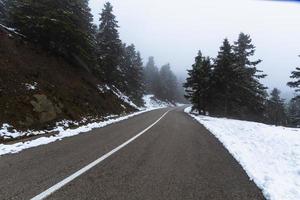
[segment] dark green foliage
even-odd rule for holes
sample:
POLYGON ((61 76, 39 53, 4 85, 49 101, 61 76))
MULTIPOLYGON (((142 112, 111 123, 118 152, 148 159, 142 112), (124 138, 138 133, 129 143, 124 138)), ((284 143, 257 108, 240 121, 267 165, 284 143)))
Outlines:
POLYGON ((284 101, 286 101, 280 97, 280 91, 276 88, 274 88, 270 94, 270 98, 267 100, 266 107, 266 114, 267 122, 271 124, 278 125, 286 125, 287 123, 287 118, 285 110, 285 105, 284 101))
MULTIPOLYGON (((288 86, 292 88, 295 88, 295 91, 298 92, 300 91, 300 67, 297 67, 295 71, 293 71, 291 76, 289 77, 295 81, 291 81, 287 83, 288 86)), ((299 96, 300 95, 296 96, 299 97, 299 96)))
POLYGON ((186 93, 185 97, 190 100, 190 101, 193 105, 193 110, 197 110, 202 114, 206 114, 206 111, 210 110, 211 90, 211 85, 212 67, 211 62, 209 57, 203 57, 201 51, 199 51, 197 56, 195 59, 195 64, 192 65, 192 69, 188 71, 188 77, 184 86, 186 89, 186 93))
POLYGON ((288 119, 288 124, 293 127, 299 127, 300 125, 300 99, 296 97, 296 98, 291 99, 288 105, 287 113, 288 119))
POLYGON ((101 72, 101 78, 106 82, 117 87, 123 87, 122 84, 123 79, 122 70, 120 66, 123 52, 122 43, 119 37, 118 26, 115 15, 113 13, 113 7, 108 1, 104 6, 104 7, 100 16, 100 24, 98 32, 96 37, 97 43, 97 57, 98 63, 100 67, 99 72, 101 72))
POLYGON ((0 0, 0 23, 5 24, 5 22, 7 17, 6 14, 7 16, 6 4, 6 0, 0 0))
POLYGON ((259 121, 263 119, 263 114, 265 107, 266 95, 267 97, 266 88, 258 80, 267 76, 263 74, 255 66, 262 61, 250 61, 250 57, 254 55, 255 51, 255 47, 251 43, 250 36, 241 33, 237 42, 236 41, 232 47, 227 39, 224 40, 212 67, 208 61, 211 60, 203 58, 201 54, 196 58, 196 62, 193 66, 193 69, 189 71, 189 76, 185 85, 187 96, 192 102, 194 106, 194 108, 203 113, 207 111, 213 115, 222 116, 259 121), (199 69, 202 64, 202 70, 197 69, 197 65, 199 69))
POLYGON ((255 47, 252 43, 250 36, 243 33, 240 33, 238 40, 233 47, 235 57, 235 61, 238 73, 237 78, 241 81, 238 82, 239 90, 238 88, 239 94, 240 106, 245 106, 245 112, 244 114, 246 118, 256 120, 261 120, 263 116, 262 116, 265 106, 265 102, 267 94, 266 91, 267 88, 262 84, 261 84, 259 80, 266 77, 266 75, 261 73, 263 72, 259 70, 255 67, 262 61, 260 60, 252 61, 248 59, 253 56, 254 56, 255 52, 255 47))
POLYGON ((150 94, 154 94, 158 99, 171 102, 174 103, 181 100, 181 96, 180 88, 178 84, 177 78, 171 69, 170 64, 167 64, 161 67, 160 71, 155 64, 154 59, 153 57, 149 57, 149 59, 144 69, 144 74, 146 93, 150 94))
POLYGON ((144 69, 144 76, 145 80, 146 92, 149 94, 157 94, 159 91, 160 84, 159 81, 159 71, 154 61, 154 57, 149 57, 148 61, 144 69))
POLYGON ((178 87, 177 78, 171 70, 170 64, 165 64, 167 65, 162 66, 159 72, 160 85, 160 89, 158 92, 157 97, 160 99, 171 102, 175 103, 176 99, 177 101, 178 87))
MULTIPOLYGON (((300 125, 300 95, 298 94, 289 102, 288 111, 289 124, 292 126, 297 127, 300 125)), ((297 93, 300 91, 300 67, 297 67, 295 71, 292 72, 290 78, 294 80, 289 82, 288 81, 287 85, 292 88, 294 88, 296 93, 297 93)))
POLYGON ((74 61, 74 64, 79 64, 80 66, 87 67, 86 64, 92 65, 94 60, 93 54, 94 42, 92 20, 92 16, 88 4, 88 0, 10 0, 9 5, 9 25, 27 37, 27 39, 40 45, 56 53, 65 57, 70 61, 74 61))
POLYGON ((300 77, 300 68, 297 67, 295 71, 293 71, 291 76, 289 77, 293 79, 298 79, 295 81, 288 82, 288 86, 293 87, 291 88, 295 88, 295 91, 298 92, 300 91, 300 79, 299 81, 300 77))
POLYGON ((126 47, 124 44, 124 55, 122 60, 123 60, 121 65, 124 76, 124 81, 121 89, 135 104, 139 105, 143 105, 143 101, 142 99, 144 92, 144 88, 143 79, 144 81, 143 72, 143 63, 139 52, 136 52, 135 47, 132 43, 132 45, 126 47))
POLYGON ((214 101, 212 102, 213 106, 213 110, 210 111, 214 114, 228 116, 232 116, 233 114, 232 112, 234 108, 234 104, 236 104, 239 99, 235 98, 235 94, 237 85, 237 75, 236 66, 234 62, 235 58, 232 49, 232 47, 227 39, 225 39, 222 46, 220 48, 217 58, 215 59, 214 70, 212 76, 211 85, 210 89, 212 94, 213 92, 213 97, 214 101))

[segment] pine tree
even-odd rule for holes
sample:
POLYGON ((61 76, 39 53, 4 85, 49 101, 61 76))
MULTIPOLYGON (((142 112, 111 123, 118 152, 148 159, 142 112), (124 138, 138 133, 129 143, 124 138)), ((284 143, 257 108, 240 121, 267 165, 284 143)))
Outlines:
POLYGON ((155 96, 158 92, 159 93, 160 82, 159 77, 159 71, 156 65, 155 64, 154 57, 149 57, 148 61, 144 69, 144 77, 145 81, 146 93, 150 94, 154 94, 155 96))
POLYGON ((190 100, 190 101, 193 105, 193 110, 197 110, 200 114, 205 114, 210 111, 211 93, 212 70, 211 59, 208 57, 203 57, 201 51, 199 51, 197 56, 195 59, 195 64, 192 65, 192 69, 188 71, 188 79, 187 77, 186 82, 184 85, 186 93, 185 97, 190 100))
POLYGON ((228 116, 232 116, 231 112, 233 108, 233 104, 238 100, 234 95, 237 85, 237 80, 236 67, 234 62, 235 58, 232 49, 232 47, 227 39, 225 39, 221 47, 217 57, 215 60, 214 66, 212 86, 212 92, 214 95, 213 107, 214 107, 213 113, 220 115, 228 116))
POLYGON ((294 88, 297 95, 289 102, 288 111, 289 124, 292 126, 297 127, 300 125, 300 95, 298 94, 297 94, 300 90, 300 67, 296 67, 296 71, 292 71, 290 78, 294 80, 289 82, 288 81, 287 85, 292 88, 294 88))
POLYGON ((278 125, 286 125, 287 118, 286 115, 285 109, 285 105, 284 101, 286 101, 280 97, 280 91, 276 88, 274 88, 270 94, 270 97, 267 102, 266 111, 268 122, 277 126, 278 125))
POLYGON ((118 30, 119 26, 115 16, 113 13, 113 6, 109 2, 105 3, 105 4, 101 14, 100 15, 100 24, 97 36, 96 38, 97 42, 97 51, 98 63, 100 67, 99 71, 102 73, 101 75, 104 80, 105 81, 110 84, 119 87, 124 87, 123 84, 124 80, 123 79, 121 66, 122 52, 122 43, 119 38, 119 34, 118 30))
MULTIPOLYGON (((295 92, 299 92, 300 90, 300 67, 297 67, 295 71, 292 71, 292 75, 289 77, 292 79, 294 79, 294 81, 291 81, 287 83, 288 86, 292 88, 295 88, 295 92)), ((296 97, 300 97, 299 95, 296 97)))
POLYGON ((299 127, 300 125, 300 99, 296 97, 292 99, 291 99, 288 105, 287 114, 288 120, 288 124, 291 126, 295 127, 299 127))
POLYGON ((124 91, 125 94, 130 97, 131 100, 138 105, 142 105, 144 103, 143 102, 142 98, 144 93, 143 74, 143 65, 141 57, 139 52, 136 52, 135 47, 133 44, 127 47, 124 47, 124 54, 122 63, 122 67, 124 74, 124 81, 125 79, 124 86, 125 86, 124 91))
POLYGON ((165 64, 167 65, 162 66, 159 72, 160 82, 160 87, 161 87, 158 94, 158 98, 174 103, 175 103, 177 95, 177 88, 178 86, 177 79, 173 72, 172 72, 170 64, 165 64))
POLYGON ((42 0, 38 1, 32 0, 10 0, 8 9, 9 21, 9 25, 17 29, 17 31, 26 36, 28 40, 32 41, 49 50, 65 57, 71 62, 87 68, 86 64, 93 65, 94 63, 93 51, 94 45, 92 18, 88 4, 88 0, 42 0))
POLYGON ((134 61, 134 67, 135 81, 133 84, 134 90, 134 94, 132 95, 137 105, 142 105, 144 104, 143 99, 143 97, 145 93, 145 87, 143 69, 143 63, 140 52, 137 52, 134 61))
POLYGON ((261 60, 251 61, 250 57, 254 56, 255 52, 255 47, 252 43, 250 36, 243 33, 240 33, 238 41, 234 43, 233 49, 235 57, 236 70, 238 81, 237 80, 238 86, 237 90, 240 94, 237 94, 240 105, 245 107, 243 115, 247 115, 246 118, 254 120, 260 120, 265 107, 266 93, 266 87, 258 81, 266 76, 265 74, 261 74, 262 72, 255 67, 261 62, 261 60))

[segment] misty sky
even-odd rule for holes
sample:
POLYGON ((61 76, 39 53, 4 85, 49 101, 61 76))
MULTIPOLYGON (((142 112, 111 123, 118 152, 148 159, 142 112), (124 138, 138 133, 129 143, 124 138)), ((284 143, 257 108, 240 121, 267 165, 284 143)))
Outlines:
MULTIPOLYGON (((293 91, 285 85, 289 79, 290 73, 295 67, 300 66, 300 59, 298 56, 300 53, 300 3, 250 0, 155 0, 110 0, 114 7, 114 11, 120 26, 120 36, 124 43, 134 43, 143 56, 145 63, 149 56, 154 56, 157 64, 160 66, 169 62, 176 74, 183 76, 193 63, 198 50, 202 51, 204 55, 208 56, 215 57, 224 38, 226 37, 231 41, 235 41, 241 31, 251 35, 253 42, 257 47, 256 58, 262 59, 263 61, 258 68, 263 70, 269 76, 263 81, 269 88, 276 87, 282 90, 284 96, 293 91)), ((96 17, 95 21, 98 21, 98 14, 102 10, 105 0, 90 0, 90 4, 93 13, 96 17)))

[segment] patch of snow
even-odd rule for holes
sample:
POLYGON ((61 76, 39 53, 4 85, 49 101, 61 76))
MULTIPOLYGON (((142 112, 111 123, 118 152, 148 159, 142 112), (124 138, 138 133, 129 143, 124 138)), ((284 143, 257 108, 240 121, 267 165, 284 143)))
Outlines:
POLYGON ((144 95, 143 100, 144 102, 144 106, 147 108, 157 108, 166 107, 170 107, 175 106, 171 104, 157 99, 153 96, 155 95, 150 94, 148 95, 144 95))
POLYGON ((102 93, 103 94, 104 93, 110 90, 111 90, 109 86, 106 84, 104 85, 97 85, 97 87, 101 94, 102 93))
POLYGON ((112 87, 114 88, 110 90, 120 99, 124 102, 128 104, 134 108, 138 110, 140 110, 140 108, 131 101, 129 97, 124 94, 118 89, 116 87, 112 87))
POLYGON ((16 29, 8 27, 2 24, 0 24, 0 27, 4 28, 4 29, 17 35, 22 37, 26 38, 26 36, 22 34, 20 34, 20 33, 16 31, 16 29))
MULTIPOLYGON (((15 129, 10 125, 5 123, 5 125, 4 123, 0 129, 0 137, 4 138, 5 139, 10 139, 8 138, 14 139, 12 138, 17 138, 25 136, 36 135, 44 134, 47 132, 45 131, 36 131, 22 132, 18 131, 15 129)), ((1 152, 0 154, 1 156, 1 152)))
POLYGON ((32 84, 26 83, 24 84, 27 90, 36 90, 37 88, 37 83, 35 82, 32 84))
POLYGON ((263 192, 266 199, 275 200, 300 200, 300 129, 294 128, 278 127, 259 123, 221 118, 216 118, 205 116, 190 114, 191 108, 185 108, 185 112, 189 113, 192 117, 205 126, 228 150, 241 165, 248 175, 263 192))

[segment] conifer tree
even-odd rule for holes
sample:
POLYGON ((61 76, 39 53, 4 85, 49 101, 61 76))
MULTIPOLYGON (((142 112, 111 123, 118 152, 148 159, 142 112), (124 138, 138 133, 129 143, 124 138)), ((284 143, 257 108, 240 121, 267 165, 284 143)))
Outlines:
MULTIPOLYGON (((296 70, 294 71, 292 71, 290 78, 294 80, 289 82, 288 81, 287 85, 292 88, 295 88, 295 92, 299 92, 300 90, 300 67, 296 67, 296 70)), ((299 96, 300 95, 296 96, 299 97, 299 96)))
POLYGON ((216 59, 215 58, 214 70, 212 80, 213 78, 212 84, 213 84, 212 88, 212 92, 214 95, 213 107, 215 108, 213 112, 223 115, 228 116, 232 115, 231 111, 233 110, 233 105, 237 100, 234 96, 234 92, 237 86, 236 73, 236 67, 234 63, 235 59, 232 49, 232 47, 229 42, 228 39, 224 39, 222 46, 221 46, 216 59))
POLYGON ((207 110, 209 113, 210 109, 211 95, 212 67, 211 62, 209 57, 203 57, 201 51, 199 51, 197 56, 195 59, 195 64, 192 65, 192 69, 188 71, 188 79, 187 77, 186 82, 184 85, 186 92, 186 93, 185 97, 190 100, 190 101, 193 105, 193 110, 197 110, 200 114, 206 114, 207 110))
POLYGON ((252 43, 250 36, 243 33, 240 33, 238 40, 234 44, 233 49, 235 57, 235 61, 237 77, 239 81, 237 81, 239 88, 238 90, 239 94, 237 94, 241 106, 242 104, 245 108, 243 115, 247 115, 247 118, 255 120, 260 120, 265 107, 264 107, 267 94, 265 86, 258 81, 267 76, 261 73, 263 72, 259 70, 255 67, 261 62, 261 60, 251 61, 250 57, 254 56, 255 52, 255 47, 252 43))
POLYGON ((284 102, 285 100, 280 97, 280 91, 276 88, 275 88, 271 91, 270 96, 270 98, 268 99, 266 107, 266 111, 268 122, 277 126, 278 125, 286 125, 286 124, 287 119, 284 105, 285 106, 284 102))
POLYGON ((299 127, 300 125, 300 99, 296 97, 296 98, 291 99, 288 105, 287 114, 288 120, 288 124, 291 126, 295 127, 299 127))
POLYGON ((109 2, 105 3, 105 4, 101 14, 100 15, 100 24, 98 32, 96 37, 97 43, 97 57, 98 63, 100 67, 99 72, 100 70, 103 79, 108 83, 115 86, 119 87, 123 87, 123 72, 121 68, 122 50, 122 43, 119 38, 119 34, 118 30, 119 26, 115 16, 113 13, 113 6, 109 2))
POLYGON ((77 0, 73 1, 69 0, 42 0, 38 1, 32 0, 10 0, 8 8, 9 25, 27 37, 27 39, 60 55, 62 55, 70 61, 74 61, 74 64, 78 64, 84 67, 88 64, 92 65, 94 60, 93 56, 94 38, 92 34, 92 16, 88 4, 88 0, 77 0))
POLYGON ((156 65, 155 64, 154 57, 149 57, 148 61, 144 69, 144 77, 145 81, 146 93, 151 94, 152 94, 156 95, 159 91, 160 80, 159 79, 159 71, 156 65))
POLYGON ((124 74, 124 80, 125 80, 124 84, 125 88, 124 89, 124 93, 129 96, 132 101, 138 105, 142 105, 143 103, 142 98, 144 93, 143 74, 143 65, 141 57, 139 52, 136 52, 135 47, 133 44, 124 48, 125 53, 123 57, 122 66, 121 64, 124 74))
POLYGON ((177 91, 178 85, 176 76, 174 74, 171 69, 170 64, 165 64, 167 65, 162 66, 159 72, 160 85, 160 89, 157 95, 159 99, 165 100, 170 102, 175 103, 175 102, 177 95, 177 91))

